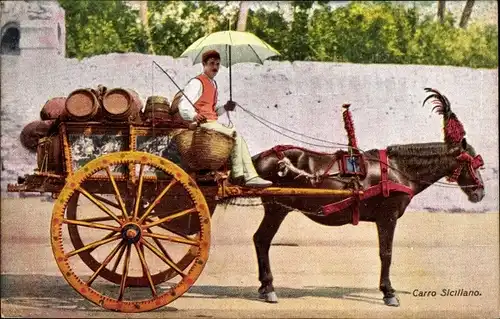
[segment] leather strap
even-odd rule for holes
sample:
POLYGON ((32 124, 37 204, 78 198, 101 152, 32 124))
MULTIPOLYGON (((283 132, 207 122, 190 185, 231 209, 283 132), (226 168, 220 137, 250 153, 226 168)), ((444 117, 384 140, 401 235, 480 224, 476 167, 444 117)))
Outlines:
POLYGON ((333 213, 339 212, 350 207, 352 208, 352 224, 357 225, 359 221, 359 206, 360 202, 367 199, 381 194, 385 197, 390 196, 390 192, 401 192, 409 195, 410 199, 414 196, 413 191, 411 188, 405 185, 396 183, 392 181, 388 180, 388 174, 387 153, 385 149, 380 151, 379 149, 381 173, 381 181, 376 185, 370 187, 364 190, 361 196, 358 191, 354 191, 352 196, 340 201, 322 206, 322 213, 327 216, 333 213))
POLYGON ((390 193, 389 191, 388 176, 388 161, 386 148, 382 150, 379 150, 379 156, 381 175, 381 182, 380 182, 382 193, 384 197, 389 197, 390 193))

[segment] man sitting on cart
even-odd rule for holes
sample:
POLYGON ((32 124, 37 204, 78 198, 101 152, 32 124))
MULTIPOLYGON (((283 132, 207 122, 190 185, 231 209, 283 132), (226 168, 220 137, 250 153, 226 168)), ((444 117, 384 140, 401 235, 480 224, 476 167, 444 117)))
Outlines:
POLYGON ((273 182, 260 178, 253 165, 246 141, 232 128, 227 127, 217 122, 219 116, 226 111, 233 111, 236 105, 234 101, 229 101, 224 105, 217 106, 218 96, 218 92, 217 85, 214 79, 219 70, 220 64, 220 56, 218 52, 214 50, 209 50, 202 55, 203 73, 192 79, 188 82, 183 91, 185 95, 181 96, 178 106, 180 115, 184 120, 191 121, 195 121, 202 127, 235 137, 235 144, 231 155, 232 167, 230 179, 232 183, 239 184, 250 187, 269 187, 273 182), (194 108, 190 102, 194 103, 194 108))

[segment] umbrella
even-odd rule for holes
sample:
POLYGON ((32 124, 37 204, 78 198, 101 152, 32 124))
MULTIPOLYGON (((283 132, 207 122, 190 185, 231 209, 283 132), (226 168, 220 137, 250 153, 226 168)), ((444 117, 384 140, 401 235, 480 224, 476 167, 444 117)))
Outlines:
POLYGON ((214 50, 218 51, 221 57, 221 65, 229 68, 230 101, 232 98, 231 65, 248 62, 262 64, 265 59, 273 56, 280 55, 280 53, 264 41, 259 38, 255 35, 249 32, 235 31, 222 31, 213 33, 200 38, 193 43, 182 53, 180 57, 187 57, 191 58, 194 64, 201 63, 202 54, 209 50, 214 50))

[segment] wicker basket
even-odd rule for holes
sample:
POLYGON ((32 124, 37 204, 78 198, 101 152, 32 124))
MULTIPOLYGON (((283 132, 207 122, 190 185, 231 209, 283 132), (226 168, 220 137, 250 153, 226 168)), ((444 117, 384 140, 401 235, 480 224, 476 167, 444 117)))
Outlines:
POLYGON ((193 171, 208 170, 216 170, 221 168, 227 161, 234 146, 234 138, 213 130, 198 127, 196 130, 184 130, 180 133, 174 136, 173 141, 177 145, 177 149, 181 156, 182 162, 186 168, 193 171))

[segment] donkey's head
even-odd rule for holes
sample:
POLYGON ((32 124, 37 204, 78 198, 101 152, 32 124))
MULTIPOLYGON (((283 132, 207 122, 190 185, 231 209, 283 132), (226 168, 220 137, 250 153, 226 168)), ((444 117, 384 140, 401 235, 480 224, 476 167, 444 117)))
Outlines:
POLYGON ((444 139, 450 151, 456 154, 456 158, 457 164, 451 176, 447 177, 449 182, 457 182, 460 186, 462 190, 468 197, 469 201, 476 203, 482 200, 485 194, 484 185, 481 175, 479 171, 484 164, 481 156, 477 154, 472 146, 468 144, 465 135, 465 131, 462 124, 451 110, 451 106, 449 100, 443 95, 435 89, 426 88, 425 91, 433 93, 424 100, 424 104, 429 99, 434 98, 433 103, 438 114, 443 115, 444 125, 444 139))

